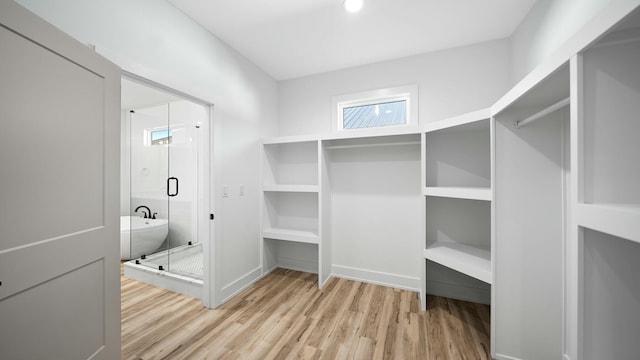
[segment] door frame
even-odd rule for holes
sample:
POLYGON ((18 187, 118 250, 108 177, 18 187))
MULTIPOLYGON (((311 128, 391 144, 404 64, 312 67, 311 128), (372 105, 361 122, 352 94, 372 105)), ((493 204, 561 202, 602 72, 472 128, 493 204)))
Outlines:
POLYGON ((213 308, 219 305, 216 301, 216 275, 220 273, 216 267, 217 261, 213 261, 216 247, 216 232, 215 221, 211 221, 210 214, 216 214, 215 190, 215 159, 214 154, 215 132, 214 112, 215 102, 198 96, 191 95, 191 93, 199 93, 195 89, 175 87, 177 82, 171 81, 164 76, 159 76, 153 73, 144 71, 134 72, 125 69, 133 67, 118 63, 122 70, 121 78, 137 82, 145 86, 175 95, 192 102, 205 106, 208 110, 208 119, 201 125, 202 139, 198 144, 198 175, 197 179, 198 187, 198 209, 197 213, 198 223, 197 236, 203 247, 203 257, 204 273, 202 297, 202 305, 208 308, 213 308))

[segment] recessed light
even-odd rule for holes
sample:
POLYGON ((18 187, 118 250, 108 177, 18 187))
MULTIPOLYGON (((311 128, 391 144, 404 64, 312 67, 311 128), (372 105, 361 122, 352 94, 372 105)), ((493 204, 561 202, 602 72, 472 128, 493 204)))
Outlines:
POLYGON ((344 9, 348 12, 353 13, 360 11, 362 9, 364 2, 364 0, 344 0, 343 5, 344 9))

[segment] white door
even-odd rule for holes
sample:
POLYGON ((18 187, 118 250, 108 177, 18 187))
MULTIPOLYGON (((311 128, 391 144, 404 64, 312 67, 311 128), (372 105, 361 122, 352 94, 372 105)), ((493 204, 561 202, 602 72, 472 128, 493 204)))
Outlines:
POLYGON ((120 69, 12 1, 1 1, 0 9, 0 359, 120 359, 119 221, 119 133, 120 69))

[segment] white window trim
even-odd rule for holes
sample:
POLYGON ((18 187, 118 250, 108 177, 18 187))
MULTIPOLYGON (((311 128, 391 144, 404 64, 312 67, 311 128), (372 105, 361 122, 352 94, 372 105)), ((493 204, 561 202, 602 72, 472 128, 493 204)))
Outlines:
POLYGON ((392 132, 401 129, 415 129, 419 128, 418 102, 418 86, 416 84, 397 87, 380 89, 337 96, 332 97, 332 133, 342 133, 344 132, 362 134, 360 133, 379 133, 392 132), (407 108, 407 122, 404 124, 354 129, 343 129, 343 109, 350 107, 376 104, 397 101, 405 100, 407 108))

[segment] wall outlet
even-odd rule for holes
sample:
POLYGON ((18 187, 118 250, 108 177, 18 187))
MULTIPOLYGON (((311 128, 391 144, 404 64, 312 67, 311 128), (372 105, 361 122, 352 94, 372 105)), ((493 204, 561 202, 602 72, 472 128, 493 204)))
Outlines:
POLYGON ((239 189, 239 194, 240 196, 244 196, 245 192, 245 186, 244 184, 240 184, 239 189))
POLYGON ((223 185, 223 197, 228 197, 229 195, 229 186, 227 185, 223 185))

